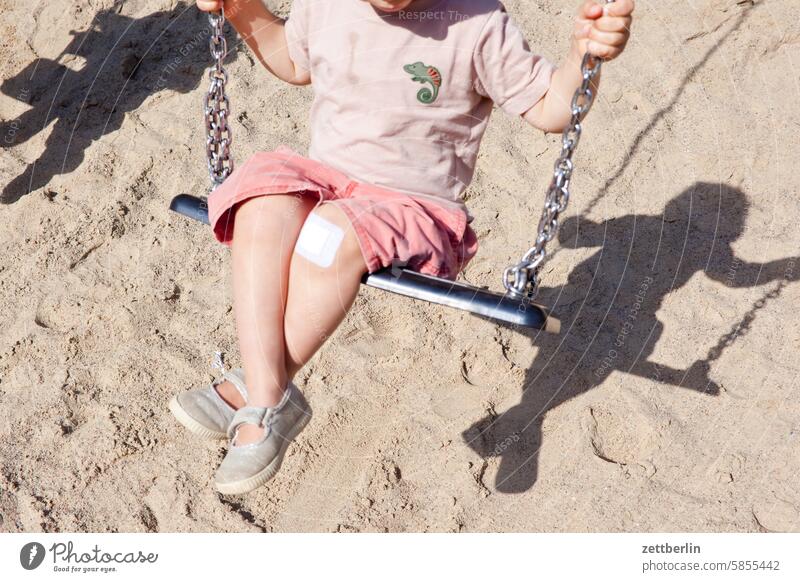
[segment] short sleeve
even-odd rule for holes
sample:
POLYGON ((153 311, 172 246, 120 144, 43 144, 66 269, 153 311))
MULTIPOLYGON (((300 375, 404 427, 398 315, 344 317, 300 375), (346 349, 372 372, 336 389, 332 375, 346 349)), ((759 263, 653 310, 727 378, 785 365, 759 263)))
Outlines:
POLYGON ((285 32, 289 57, 296 66, 301 68, 310 72, 309 44, 309 24, 307 0, 293 0, 291 11, 285 25, 285 32))
POLYGON ((510 116, 519 116, 526 112, 542 98, 549 88, 555 66, 542 56, 532 52, 523 34, 511 19, 501 4, 492 14, 483 29, 478 40, 473 57, 476 72, 475 89, 480 95, 490 98, 510 116))

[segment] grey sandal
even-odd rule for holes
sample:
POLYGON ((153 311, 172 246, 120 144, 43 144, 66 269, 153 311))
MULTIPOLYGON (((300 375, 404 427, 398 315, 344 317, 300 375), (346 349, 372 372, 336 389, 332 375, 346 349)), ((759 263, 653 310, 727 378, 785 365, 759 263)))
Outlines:
POLYGON ((312 415, 311 409, 301 391, 290 381, 281 400, 275 407, 261 407, 245 406, 237 411, 228 429, 228 435, 231 440, 228 451, 215 475, 215 484, 218 491, 224 494, 239 494, 251 491, 263 485, 277 474, 288 446, 300 433, 308 423, 312 415), (251 424, 264 428, 264 434, 260 440, 254 443, 245 445, 236 445, 239 427, 244 424, 251 424))
POLYGON ((225 439, 227 435, 227 429, 237 411, 225 402, 216 390, 216 386, 226 380, 231 381, 247 402, 247 390, 244 380, 244 372, 242 368, 236 368, 225 373, 219 378, 206 387, 187 391, 173 397, 169 404, 169 408, 177 420, 192 433, 205 438, 214 439, 225 439))

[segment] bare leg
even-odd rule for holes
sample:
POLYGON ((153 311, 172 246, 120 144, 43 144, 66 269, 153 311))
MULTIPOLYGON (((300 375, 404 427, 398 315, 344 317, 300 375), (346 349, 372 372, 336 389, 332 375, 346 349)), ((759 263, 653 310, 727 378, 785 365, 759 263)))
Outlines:
POLYGON ((326 268, 321 267, 296 254, 292 256, 289 279, 289 287, 284 324, 287 374, 290 379, 302 368, 340 324, 352 305, 358 293, 362 276, 367 270, 356 236, 346 215, 333 204, 323 204, 314 212, 328 221, 337 225, 345 231, 345 236, 332 265, 326 268))
MULTIPOLYGON (((358 293, 361 277, 367 270, 357 239, 346 216, 331 204, 323 204, 315 213, 343 229, 346 233, 332 265, 325 269, 296 254, 291 255, 288 266, 288 297, 285 285, 276 286, 278 282, 272 281, 272 287, 264 286, 268 293, 280 294, 285 300, 286 310, 274 311, 276 300, 263 297, 264 309, 251 305, 240 318, 238 303, 236 312, 239 329, 240 348, 244 360, 246 380, 250 397, 248 403, 255 406, 271 406, 279 401, 287 381, 308 361, 342 321, 358 293), (251 367, 245 354, 247 338, 256 345, 255 353, 266 365, 260 366, 267 371, 267 380, 260 383, 266 390, 260 389, 251 379, 251 367), (261 315, 272 314, 261 323, 269 327, 251 326, 253 310, 261 315), (253 397, 260 390, 269 396, 260 405, 253 397), (275 320, 281 315, 280 330, 275 320), (265 340, 269 349, 262 352, 265 340), (265 339, 267 333, 276 334, 265 339), (277 357, 283 358, 279 364, 277 357)), ((217 390, 236 409, 245 404, 238 392, 229 382, 223 382, 217 390)), ((262 434, 262 428, 244 424, 239 431, 237 445, 258 441, 262 434)), ((250 222, 240 222, 242 206, 237 213, 234 241, 235 249, 239 233, 251 228, 263 233, 263 227, 241 226, 250 222)), ((268 252, 263 250, 253 258, 258 266, 257 272, 268 272, 268 266, 261 267, 268 252)), ((240 264, 234 258, 234 271, 248 268, 246 256, 240 264)), ((281 257, 285 258, 284 241, 267 247, 273 249, 282 248, 281 257)), ((294 223, 294 217, 282 225, 287 229, 287 222, 294 223)), ((235 301, 241 300, 235 288, 235 301)), ((292 250, 296 241, 296 234, 292 239, 292 250)))
MULTIPOLYGON (((241 355, 243 360, 248 393, 248 404, 261 407, 272 406, 280 401, 287 382, 283 325, 287 291, 290 260, 300 230, 315 201, 304 197, 289 195, 271 195, 248 199, 237 209, 232 246, 234 309, 241 355)), ((252 442, 247 433, 250 428, 260 437, 260 430, 253 426, 242 426, 239 442, 252 442)))

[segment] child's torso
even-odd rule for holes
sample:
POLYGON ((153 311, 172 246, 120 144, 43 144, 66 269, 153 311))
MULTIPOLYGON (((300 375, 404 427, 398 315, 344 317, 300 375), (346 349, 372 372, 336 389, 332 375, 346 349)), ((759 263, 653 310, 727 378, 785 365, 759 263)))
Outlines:
POLYGON ((474 81, 473 50, 484 25, 498 5, 497 0, 418 0, 405 11, 394 14, 381 13, 362 0, 318 0, 309 2, 309 58, 315 98, 311 114, 311 157, 345 172, 354 179, 401 191, 457 201, 472 178, 479 144, 492 109, 492 102, 475 92, 474 81))

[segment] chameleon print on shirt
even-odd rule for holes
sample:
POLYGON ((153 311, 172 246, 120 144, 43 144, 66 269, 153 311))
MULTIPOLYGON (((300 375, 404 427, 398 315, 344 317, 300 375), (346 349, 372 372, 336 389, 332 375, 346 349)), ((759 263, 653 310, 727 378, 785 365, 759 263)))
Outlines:
POLYGON ((430 88, 424 86, 417 94, 417 99, 424 104, 431 104, 437 99, 442 80, 440 71, 435 67, 426 65, 422 62, 414 63, 403 66, 405 72, 412 75, 412 81, 430 84, 430 88))

